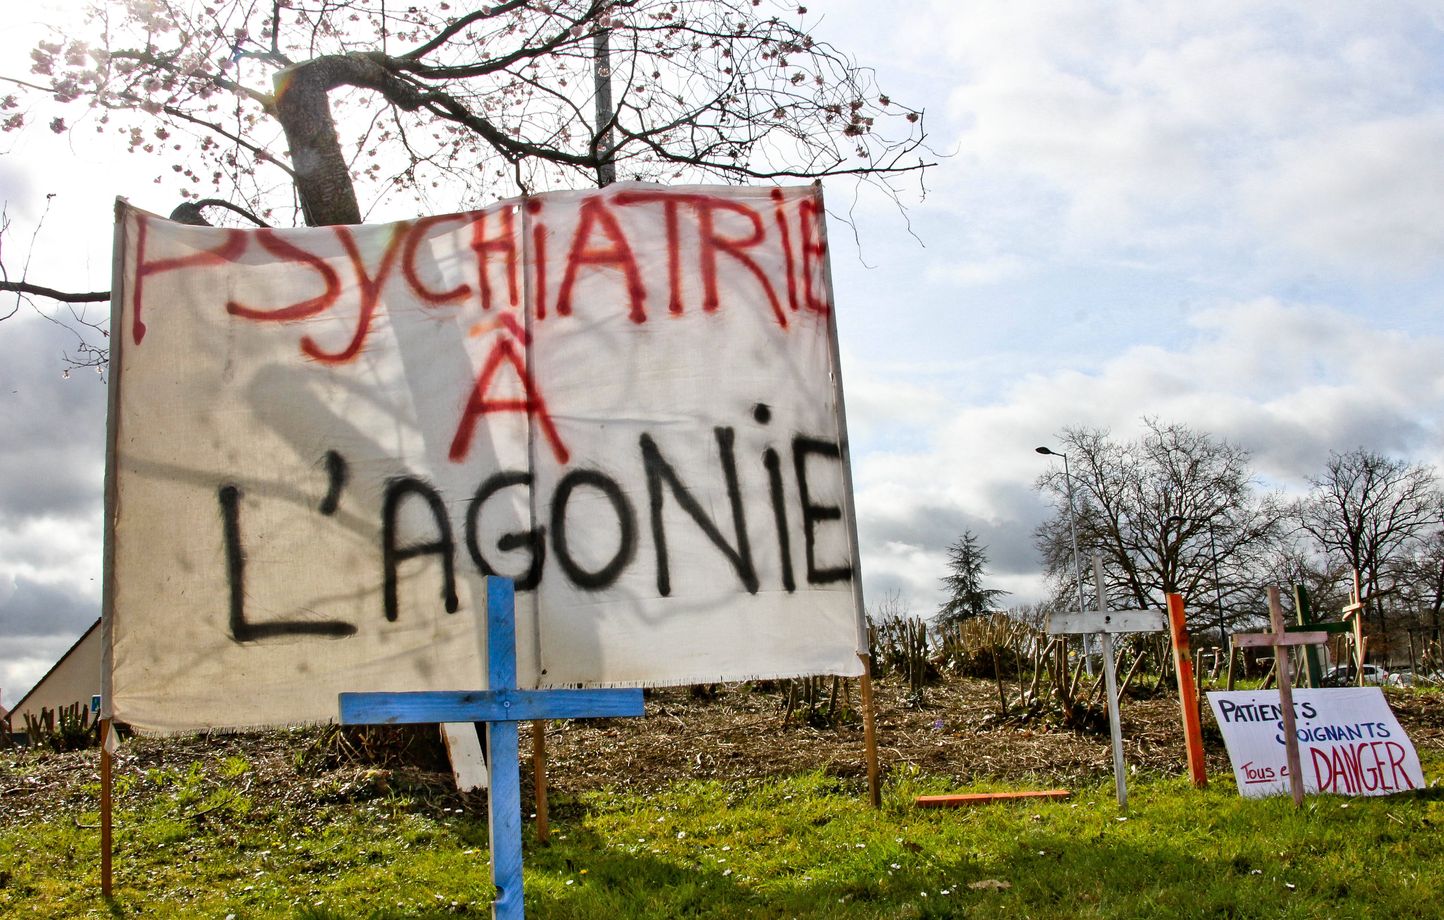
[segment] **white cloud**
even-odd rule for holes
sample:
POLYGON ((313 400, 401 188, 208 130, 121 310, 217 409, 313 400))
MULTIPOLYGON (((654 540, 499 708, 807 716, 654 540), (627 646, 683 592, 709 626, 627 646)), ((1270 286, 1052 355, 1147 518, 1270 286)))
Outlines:
MULTIPOLYGON (((1435 270, 1444 226, 1438 155, 1444 135, 1438 89, 1444 76, 1441 14, 1406 0, 1360 4, 1106 0, 1027 5, 997 0, 958 4, 939 2, 912 8, 894 39, 894 53, 935 63, 926 74, 895 68, 913 96, 947 90, 947 106, 928 113, 939 149, 957 151, 930 180, 935 203, 952 210, 963 227, 986 214, 991 242, 971 241, 956 254, 961 264, 993 264, 1012 256, 1142 256, 1154 264, 1194 272, 1207 263, 1201 252, 1231 252, 1239 271, 1291 275, 1435 270), (999 197, 1012 197, 1012 209, 997 209, 999 197)), ((955 282, 976 283, 966 270, 955 282)))
POLYGON ((928 267, 928 279, 962 285, 988 285, 1020 277, 1025 274, 1028 266, 1024 259, 1012 254, 1006 254, 981 259, 931 263, 928 267))
POLYGON ((1276 147, 1274 162, 1244 183, 1239 200, 1265 231, 1317 264, 1351 265, 1366 271, 1416 273, 1437 269, 1444 246, 1444 179, 1439 160, 1444 149, 1444 113, 1443 109, 1411 116, 1380 119, 1342 127, 1324 141, 1317 137, 1291 141, 1276 147))

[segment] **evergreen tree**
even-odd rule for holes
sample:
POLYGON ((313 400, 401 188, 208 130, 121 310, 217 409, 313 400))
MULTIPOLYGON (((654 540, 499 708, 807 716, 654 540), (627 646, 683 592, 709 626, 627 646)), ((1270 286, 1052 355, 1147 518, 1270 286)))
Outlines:
POLYGON ((975 534, 967 530, 949 549, 948 565, 950 572, 942 580, 948 596, 939 609, 938 624, 945 625, 996 612, 995 599, 1010 593, 1000 589, 989 589, 982 586, 987 559, 987 547, 980 545, 975 534))

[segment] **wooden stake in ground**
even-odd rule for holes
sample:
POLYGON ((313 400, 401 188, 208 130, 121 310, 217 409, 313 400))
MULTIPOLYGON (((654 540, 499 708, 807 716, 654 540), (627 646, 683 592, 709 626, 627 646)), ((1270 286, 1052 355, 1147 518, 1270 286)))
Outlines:
POLYGON ((1326 643, 1328 635, 1321 631, 1286 633, 1278 587, 1272 585, 1268 590, 1268 597, 1272 633, 1235 633, 1232 638, 1235 646, 1272 646, 1275 650, 1275 661, 1290 788, 1296 807, 1301 807, 1304 799, 1304 786, 1293 704, 1291 670, 1289 660, 1289 647, 1326 643))
POLYGON ((404 724, 450 722, 487 722, 487 743, 490 778, 488 801, 492 874, 497 893, 493 908, 493 920, 521 920, 524 916, 518 722, 556 718, 626 717, 643 715, 642 690, 518 690, 516 682, 514 588, 511 579, 487 577, 488 690, 482 691, 450 691, 342 693, 339 698, 341 724, 404 724))
POLYGON ((113 807, 112 791, 113 785, 112 741, 111 734, 113 729, 111 719, 100 719, 99 724, 100 756, 100 779, 101 783, 100 802, 101 890, 104 897, 111 898, 113 887, 112 847, 113 807))
POLYGON ((479 733, 484 731, 484 726, 477 726, 470 723, 443 723, 440 727, 440 734, 447 752, 458 791, 465 793, 487 788, 488 779, 486 766, 479 733))
POLYGON ((1192 784, 1200 789, 1208 784, 1203 750, 1198 701, 1195 690, 1190 642, 1187 631, 1184 600, 1181 594, 1166 594, 1175 673, 1177 681, 1189 772, 1192 784))
POLYGON ((549 838, 549 825, 546 768, 547 760, 545 733, 545 720, 534 720, 532 724, 533 740, 533 764, 534 798, 536 812, 535 825, 536 836, 539 842, 546 842, 549 838))
POLYGON ((865 756, 869 785, 870 802, 874 808, 881 808, 881 795, 877 748, 874 698, 872 689, 869 656, 860 654, 863 670, 860 680, 860 688, 861 704, 863 708, 865 756))
POLYGON ((1107 606, 1102 557, 1094 556, 1094 570, 1098 611, 1090 613, 1064 612, 1048 616, 1047 631, 1051 634, 1099 634, 1101 638, 1104 674, 1111 734, 1116 793, 1120 810, 1127 811, 1126 769, 1124 764, 1118 693, 1112 636, 1119 633, 1156 632, 1165 630, 1163 612, 1156 610, 1128 610, 1110 611, 1107 606))
POLYGON ((1356 568, 1353 573, 1353 580, 1350 603, 1342 609, 1344 621, 1351 625, 1354 639, 1353 655, 1358 687, 1365 686, 1364 666, 1365 662, 1366 642, 1363 632, 1364 615, 1367 607, 1367 599, 1362 596, 1360 574, 1356 568))

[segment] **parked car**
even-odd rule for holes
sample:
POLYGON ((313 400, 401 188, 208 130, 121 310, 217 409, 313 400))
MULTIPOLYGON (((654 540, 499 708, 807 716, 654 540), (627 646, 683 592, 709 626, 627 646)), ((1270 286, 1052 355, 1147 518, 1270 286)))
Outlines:
MULTIPOLYGON (((1324 687, 1335 687, 1354 686, 1358 684, 1358 671, 1351 665, 1340 665, 1329 669, 1325 674, 1321 682, 1324 687)), ((1372 664, 1364 664, 1363 669, 1363 683, 1367 685, 1387 685, 1390 681, 1390 674, 1384 667, 1372 664)))
POLYGON ((1414 686, 1415 682, 1414 675, 1409 669, 1405 669, 1393 671, 1389 675, 1388 681, 1389 685, 1399 687, 1405 687, 1414 686))

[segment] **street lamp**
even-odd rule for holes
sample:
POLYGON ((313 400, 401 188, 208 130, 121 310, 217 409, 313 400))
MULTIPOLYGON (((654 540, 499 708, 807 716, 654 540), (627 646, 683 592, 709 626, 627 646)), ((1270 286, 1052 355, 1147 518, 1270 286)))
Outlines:
MULTIPOLYGON (((1069 519, 1080 615, 1086 612, 1076 527, 1076 512, 1071 475, 1066 454, 1054 451, 1045 446, 1035 447, 1035 452, 1047 456, 1057 456, 1062 458, 1065 466, 1065 481, 1069 510, 1069 519)), ((1093 669, 1088 646, 1090 640, 1085 636, 1084 658, 1086 670, 1089 676, 1093 676, 1093 669)))

